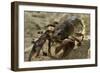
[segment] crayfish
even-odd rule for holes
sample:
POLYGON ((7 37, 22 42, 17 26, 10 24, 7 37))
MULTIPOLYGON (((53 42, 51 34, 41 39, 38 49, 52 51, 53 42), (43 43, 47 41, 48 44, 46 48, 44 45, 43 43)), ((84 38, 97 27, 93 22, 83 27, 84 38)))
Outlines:
POLYGON ((73 17, 68 18, 64 21, 62 23, 56 22, 52 23, 54 24, 50 24, 46 27, 49 28, 42 34, 41 35, 38 39, 39 40, 34 41, 32 49, 29 55, 29 59, 27 60, 31 61, 33 56, 35 57, 39 56, 39 54, 42 49, 43 45, 45 45, 45 43, 48 39, 48 53, 47 55, 52 57, 52 55, 50 51, 52 47, 52 45, 56 43, 56 44, 60 44, 57 46, 56 46, 55 50, 55 54, 59 53, 60 50, 63 50, 63 56, 62 54, 61 58, 64 58, 65 54, 65 53, 69 54, 71 50, 75 47, 75 41, 77 42, 77 46, 81 46, 81 42, 83 41, 84 35, 82 32, 79 31, 81 31, 85 28, 83 28, 83 24, 81 20, 82 19, 77 18, 79 17, 71 16, 73 17), (81 37, 81 41, 79 38, 77 37, 81 37))

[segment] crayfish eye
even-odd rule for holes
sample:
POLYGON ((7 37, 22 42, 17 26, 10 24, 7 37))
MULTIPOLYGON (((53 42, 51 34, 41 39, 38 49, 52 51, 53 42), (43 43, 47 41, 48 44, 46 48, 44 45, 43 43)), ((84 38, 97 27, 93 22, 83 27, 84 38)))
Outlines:
POLYGON ((61 35, 61 33, 58 33, 58 35, 61 35))

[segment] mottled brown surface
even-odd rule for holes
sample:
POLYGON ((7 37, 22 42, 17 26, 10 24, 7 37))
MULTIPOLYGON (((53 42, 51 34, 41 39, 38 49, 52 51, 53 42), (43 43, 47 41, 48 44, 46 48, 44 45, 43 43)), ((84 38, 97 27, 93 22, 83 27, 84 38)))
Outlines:
MULTIPOLYGON (((25 40, 24 38, 25 42, 25 52, 24 50, 25 55, 24 58, 25 56, 25 61, 29 60, 28 59, 29 54, 31 49, 32 49, 32 45, 34 44, 31 43, 33 38, 35 40, 42 34, 38 34, 39 31, 43 31, 43 33, 46 29, 45 25, 46 26, 49 24, 55 22, 53 21, 58 21, 60 23, 64 20, 68 18, 66 17, 72 16, 73 16, 73 15, 78 17, 82 19, 85 26, 85 38, 83 42, 82 41, 82 46, 81 46, 78 48, 74 49, 67 55, 66 55, 64 59, 81 59, 88 58, 88 50, 90 47, 88 46, 90 46, 89 42, 90 44, 89 39, 89 34, 90 30, 89 26, 90 26, 89 20, 90 18, 88 14, 79 14, 63 13, 52 13, 48 12, 50 13, 46 12, 33 12, 25 11, 25 19, 24 24, 25 22, 25 27, 24 32, 25 30, 25 36, 24 34, 25 40)), ((42 60, 53 60, 54 58, 47 56, 43 56, 42 53, 43 52, 41 52, 39 57, 33 58, 33 60, 37 61, 37 60, 41 61, 42 60)), ((58 57, 62 54, 55 55, 55 49, 56 45, 53 45, 51 49, 52 56, 57 56, 55 57, 59 56, 58 57)), ((47 51, 47 44, 46 42, 43 48, 44 51, 47 51)))

